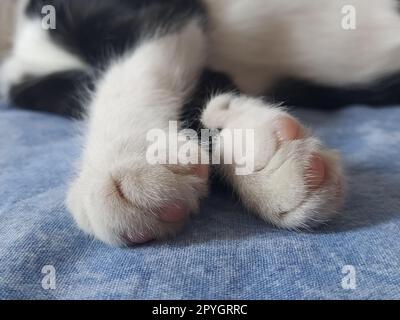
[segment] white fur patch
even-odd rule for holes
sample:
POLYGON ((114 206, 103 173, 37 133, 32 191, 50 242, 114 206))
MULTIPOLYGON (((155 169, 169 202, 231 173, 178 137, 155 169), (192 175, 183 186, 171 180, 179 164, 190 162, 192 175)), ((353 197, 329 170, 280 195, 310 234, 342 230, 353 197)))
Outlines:
POLYGON ((12 50, 10 55, 4 62, 0 68, 0 96, 6 97, 8 91, 11 86, 18 83, 26 76, 42 76, 56 72, 79 69, 86 69, 87 67, 83 61, 78 57, 68 52, 53 42, 46 30, 42 28, 41 20, 35 19, 29 19, 22 15, 19 20, 19 24, 16 33, 12 50))
POLYGON ((282 77, 295 77, 330 85, 364 84, 386 74, 400 70, 400 17, 397 0, 293 0, 202 0, 207 4, 210 14, 210 64, 214 69, 226 72, 232 76, 243 91, 252 94, 264 93, 267 88, 282 77), (356 30, 343 30, 342 23, 344 16, 342 7, 352 5, 356 11, 356 30))

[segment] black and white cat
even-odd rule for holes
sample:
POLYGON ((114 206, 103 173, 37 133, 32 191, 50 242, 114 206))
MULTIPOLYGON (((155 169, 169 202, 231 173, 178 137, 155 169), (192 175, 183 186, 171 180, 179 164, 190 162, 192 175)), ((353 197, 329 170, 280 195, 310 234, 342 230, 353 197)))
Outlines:
POLYGON ((396 0, 148 0, 21 0, 13 51, 0 70, 0 87, 3 95, 17 106, 75 117, 87 115, 87 127, 81 162, 67 198, 67 205, 80 228, 104 242, 115 245, 128 245, 165 237, 178 231, 190 215, 198 210, 200 201, 207 193, 210 167, 206 165, 180 164, 150 165, 146 159, 147 133, 155 128, 167 131, 170 121, 179 120, 197 129, 201 126, 212 129, 254 129, 256 134, 255 149, 256 170, 251 175, 236 175, 234 164, 223 164, 213 167, 233 188, 245 206, 264 220, 282 228, 299 229, 325 221, 336 214, 343 197, 343 177, 339 155, 327 148, 283 108, 256 97, 265 94, 273 96, 277 84, 286 79, 302 80, 305 95, 320 86, 326 94, 326 105, 333 106, 328 94, 340 90, 344 102, 400 102, 396 88, 395 73, 400 70, 400 16, 396 0), (46 30, 42 25, 42 8, 47 5, 55 6, 57 28, 46 30), (354 10, 355 28, 343 28, 343 16, 349 6, 354 10))

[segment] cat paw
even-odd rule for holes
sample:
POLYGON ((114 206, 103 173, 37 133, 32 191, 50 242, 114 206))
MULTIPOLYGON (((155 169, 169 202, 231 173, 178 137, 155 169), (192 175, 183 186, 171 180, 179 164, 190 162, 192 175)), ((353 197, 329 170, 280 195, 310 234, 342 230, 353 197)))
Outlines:
POLYGON ((265 220, 280 228, 295 229, 309 228, 329 220, 337 214, 343 199, 344 179, 340 158, 337 152, 328 149, 293 117, 279 107, 270 105, 259 99, 224 94, 211 100, 204 112, 202 120, 205 125, 210 128, 220 128, 222 137, 225 130, 246 129, 254 129, 254 137, 253 148, 246 148, 254 153, 254 167, 252 172, 246 175, 237 175, 237 163, 221 165, 220 172, 231 184, 245 206, 260 217, 265 220))
POLYGON ((114 165, 106 169, 96 169, 86 167, 72 184, 67 197, 67 206, 79 227, 85 232, 106 243, 118 246, 129 246, 148 242, 157 239, 161 239, 174 234, 180 230, 191 214, 198 210, 200 199, 206 195, 208 186, 208 167, 200 165, 149 165, 144 162, 133 161, 114 165))

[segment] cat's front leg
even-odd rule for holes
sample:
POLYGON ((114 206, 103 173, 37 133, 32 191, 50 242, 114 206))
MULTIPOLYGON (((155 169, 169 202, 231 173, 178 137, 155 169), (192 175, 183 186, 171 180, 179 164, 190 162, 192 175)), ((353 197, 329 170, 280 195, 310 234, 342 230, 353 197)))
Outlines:
POLYGON ((166 165, 149 164, 146 154, 148 146, 147 135, 150 130, 156 129, 168 132, 169 122, 178 119, 183 105, 190 94, 205 63, 206 47, 204 34, 199 24, 194 21, 187 24, 181 31, 145 42, 132 53, 121 58, 112 65, 98 85, 90 106, 87 132, 81 164, 68 194, 67 205, 80 228, 104 242, 115 245, 129 245, 167 236, 177 231, 191 213, 198 209, 200 199, 206 195, 208 178, 208 167, 199 165, 183 165, 179 162, 166 165))

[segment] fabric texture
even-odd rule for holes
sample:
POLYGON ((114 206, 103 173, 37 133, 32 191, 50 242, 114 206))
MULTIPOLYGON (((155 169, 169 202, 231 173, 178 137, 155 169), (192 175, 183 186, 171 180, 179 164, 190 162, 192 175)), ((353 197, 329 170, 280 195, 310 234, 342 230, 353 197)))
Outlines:
POLYGON ((194 218, 184 231, 175 239, 125 249, 113 248, 87 237, 78 230, 63 204, 69 178, 80 150, 76 132, 81 124, 50 115, 12 109, 3 105, 0 109, 0 298, 7 299, 269 299, 400 299, 400 107, 375 109, 359 106, 348 107, 338 112, 296 111, 300 118, 313 129, 328 145, 342 151, 348 179, 347 199, 340 218, 316 231, 300 233, 278 230, 245 212, 229 193, 217 189, 203 205, 202 213, 194 218), (45 290, 42 283, 49 265, 55 269, 55 290, 45 290), (349 276, 352 290, 345 285, 349 276))

